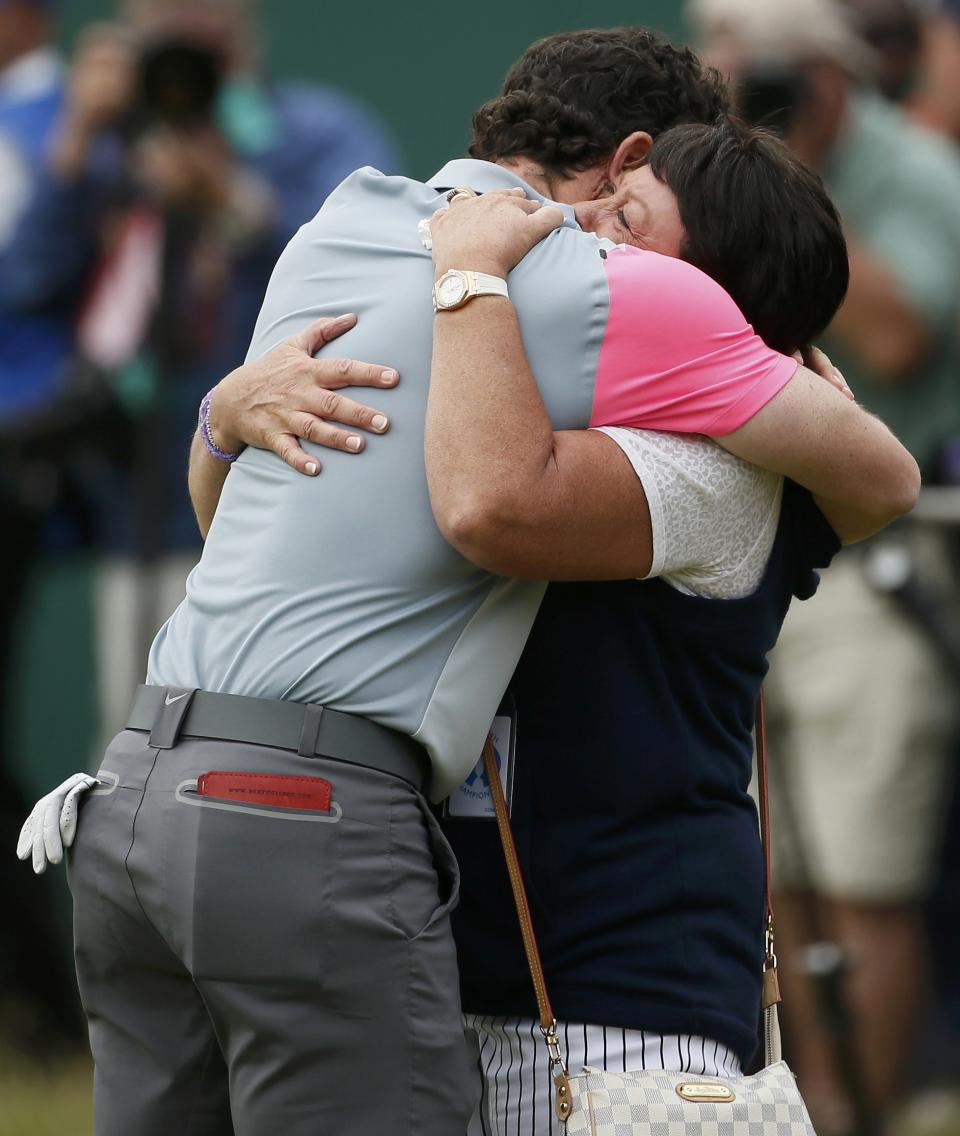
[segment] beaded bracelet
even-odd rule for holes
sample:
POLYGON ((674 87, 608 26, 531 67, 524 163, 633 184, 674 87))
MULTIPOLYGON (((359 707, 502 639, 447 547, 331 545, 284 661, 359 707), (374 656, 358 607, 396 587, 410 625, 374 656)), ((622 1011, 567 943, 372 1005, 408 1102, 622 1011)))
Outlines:
POLYGON ((211 399, 213 392, 212 390, 203 397, 200 406, 198 420, 198 427, 206 450, 216 460, 229 463, 235 462, 241 453, 230 453, 219 448, 213 438, 210 426, 211 399))

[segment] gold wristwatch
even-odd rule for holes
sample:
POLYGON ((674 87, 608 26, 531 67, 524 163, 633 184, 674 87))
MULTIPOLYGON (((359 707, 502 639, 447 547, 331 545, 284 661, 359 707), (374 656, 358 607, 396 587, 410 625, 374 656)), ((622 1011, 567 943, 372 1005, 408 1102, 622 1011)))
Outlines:
POLYGON ((434 312, 453 310, 461 307, 474 297, 492 295, 509 298, 506 280, 485 273, 468 270, 451 269, 444 272, 434 284, 433 294, 434 312))

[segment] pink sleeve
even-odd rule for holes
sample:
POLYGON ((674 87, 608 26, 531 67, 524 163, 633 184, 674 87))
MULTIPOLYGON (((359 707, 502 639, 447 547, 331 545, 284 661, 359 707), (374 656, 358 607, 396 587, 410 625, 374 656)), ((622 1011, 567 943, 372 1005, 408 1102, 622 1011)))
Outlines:
POLYGON ((591 426, 626 426, 718 436, 732 432, 745 423, 794 377, 798 363, 768 348, 754 332, 730 296, 714 280, 685 261, 630 247, 619 247, 608 254, 605 262, 610 294, 610 313, 599 358, 591 426))

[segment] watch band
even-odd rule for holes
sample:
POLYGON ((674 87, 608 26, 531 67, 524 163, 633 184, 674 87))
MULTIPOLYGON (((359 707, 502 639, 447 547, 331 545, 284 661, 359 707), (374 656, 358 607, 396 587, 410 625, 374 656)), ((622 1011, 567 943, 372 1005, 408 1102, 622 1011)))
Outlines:
POLYGON ((465 274, 471 279, 471 294, 482 295, 497 295, 508 298, 508 287, 505 279, 481 272, 469 271, 465 274))
POLYGON ((452 269, 445 272, 435 283, 433 292, 434 308, 436 312, 447 310, 455 310, 477 296, 493 295, 509 298, 507 283, 504 279, 485 273, 469 270, 452 269))

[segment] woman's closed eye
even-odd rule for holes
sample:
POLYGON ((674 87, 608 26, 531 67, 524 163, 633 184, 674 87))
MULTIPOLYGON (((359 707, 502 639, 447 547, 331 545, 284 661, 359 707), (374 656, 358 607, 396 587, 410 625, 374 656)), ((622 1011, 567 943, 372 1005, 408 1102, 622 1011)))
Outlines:
POLYGON ((646 247, 645 242, 642 236, 632 229, 627 220, 624 209, 619 209, 616 214, 617 221, 624 235, 624 239, 623 243, 642 248, 646 247))

